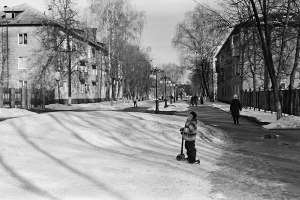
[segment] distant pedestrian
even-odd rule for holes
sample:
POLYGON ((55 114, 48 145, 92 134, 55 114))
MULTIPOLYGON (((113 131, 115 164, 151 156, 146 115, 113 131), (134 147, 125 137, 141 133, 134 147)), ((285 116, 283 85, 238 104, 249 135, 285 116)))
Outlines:
POLYGON ((192 164, 195 163, 200 164, 200 160, 196 160, 196 153, 195 142, 197 130, 197 114, 193 111, 192 110, 189 114, 184 127, 180 129, 182 136, 185 141, 185 147, 187 151, 187 161, 192 164))
POLYGON ((200 99, 201 104, 203 104, 203 96, 201 96, 200 99))
POLYGON ((235 94, 234 93, 233 98, 230 105, 230 110, 234 123, 235 124, 239 124, 239 118, 241 109, 242 110, 240 101, 239 100, 237 95, 235 94))
POLYGON ((195 93, 194 97, 193 101, 194 100, 195 107, 196 106, 197 106, 198 101, 198 97, 195 93))
POLYGON ((190 101, 191 105, 194 106, 194 98, 195 97, 191 96, 190 101))
POLYGON ((136 96, 134 99, 134 107, 137 107, 137 103, 138 99, 136 96))

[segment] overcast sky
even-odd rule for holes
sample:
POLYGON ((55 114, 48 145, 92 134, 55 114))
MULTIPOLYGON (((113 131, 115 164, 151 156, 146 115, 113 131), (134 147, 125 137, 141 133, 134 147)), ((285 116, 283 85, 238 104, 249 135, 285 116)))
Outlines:
MULTIPOLYGON (((171 41, 174 35, 176 24, 184 19, 184 13, 190 10, 193 10, 197 3, 193 0, 131 0, 132 5, 134 5, 138 11, 145 11, 146 13, 147 23, 144 29, 142 34, 141 43, 143 47, 152 47, 152 55, 154 59, 153 61, 154 65, 158 65, 164 63, 175 63, 179 64, 178 54, 172 46, 171 41)), ((12 7, 21 4, 26 3, 33 7, 42 12, 46 10, 46 7, 43 0, 0 0, 0 8, 2 11, 4 6, 12 7)), ((78 0, 78 4, 79 4, 81 8, 86 4, 86 0, 78 0)), ((201 3, 206 3, 214 0, 196 0, 201 3)))

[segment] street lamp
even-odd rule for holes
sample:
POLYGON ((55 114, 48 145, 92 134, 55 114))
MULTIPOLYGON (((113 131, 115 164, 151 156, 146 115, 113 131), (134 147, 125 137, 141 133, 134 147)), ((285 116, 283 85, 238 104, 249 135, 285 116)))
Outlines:
POLYGON ((57 92, 58 96, 58 105, 60 102, 60 94, 59 87, 60 75, 60 71, 59 70, 55 72, 55 80, 57 81, 57 85, 58 93, 57 92))
MULTIPOLYGON (((174 84, 176 83, 172 83, 172 80, 170 84, 169 83, 170 89, 170 104, 172 104, 172 97, 171 99, 172 94, 172 90, 171 87, 176 85, 174 84)), ((173 102, 175 102, 175 91, 174 92, 174 98, 173 96, 174 101, 173 102)), ((173 89, 175 90, 175 88, 173 89)))
POLYGON ((174 104, 176 101, 176 97, 177 93, 176 89, 177 91, 177 85, 178 84, 174 83, 174 102, 173 100, 174 104))
POLYGON ((164 106, 166 109, 167 105, 167 94, 166 90, 167 80, 169 80, 168 83, 170 83, 171 82, 169 76, 168 78, 165 74, 161 79, 164 79, 165 85, 165 97, 164 102, 165 100, 165 106, 164 106))
POLYGON ((156 101, 155 99, 156 105, 155 113, 158 114, 159 112, 159 106, 157 94, 158 94, 157 89, 157 73, 162 71, 163 70, 159 69, 157 67, 155 68, 150 71, 151 73, 152 74, 156 76, 156 96, 155 94, 156 98, 156 101))

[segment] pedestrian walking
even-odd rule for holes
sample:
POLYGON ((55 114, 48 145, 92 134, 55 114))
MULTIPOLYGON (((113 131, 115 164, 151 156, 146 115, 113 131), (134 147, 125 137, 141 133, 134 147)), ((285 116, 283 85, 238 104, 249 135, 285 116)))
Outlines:
POLYGON ((234 93, 233 98, 230 105, 230 110, 234 123, 235 124, 239 124, 239 118, 241 109, 242 110, 240 101, 239 100, 237 95, 235 94, 234 93))
POLYGON ((194 106, 194 98, 195 97, 191 96, 190 101, 191 105, 194 106))
POLYGON ((198 97, 195 93, 194 97, 193 101, 194 100, 195 107, 196 106, 197 106, 198 101, 198 97))
POLYGON ((137 103, 138 99, 136 96, 134 99, 134 107, 137 107, 137 103))
POLYGON ((201 96, 200 99, 201 104, 203 104, 203 96, 201 96))
POLYGON ((200 160, 196 160, 196 153, 195 142, 197 130, 197 114, 193 111, 191 112, 190 112, 183 128, 180 129, 182 136, 185 141, 185 147, 187 151, 187 161, 192 164, 195 163, 200 164, 200 160))

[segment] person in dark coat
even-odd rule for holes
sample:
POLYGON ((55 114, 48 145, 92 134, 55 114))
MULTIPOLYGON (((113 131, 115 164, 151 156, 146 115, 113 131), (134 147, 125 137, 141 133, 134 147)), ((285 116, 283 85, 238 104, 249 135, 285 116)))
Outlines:
POLYGON ((194 105, 194 97, 193 96, 190 98, 190 102, 193 107, 194 105))
POLYGON ((134 100, 134 107, 138 107, 137 106, 138 97, 135 97, 134 100))
POLYGON ((239 124, 239 118, 241 109, 242 110, 240 101, 239 100, 237 95, 235 94, 234 93, 233 98, 230 105, 230 110, 232 117, 234 121, 234 124, 239 124))
POLYGON ((197 107, 198 101, 198 97, 195 93, 194 97, 193 101, 194 100, 195 107, 196 105, 197 107))

